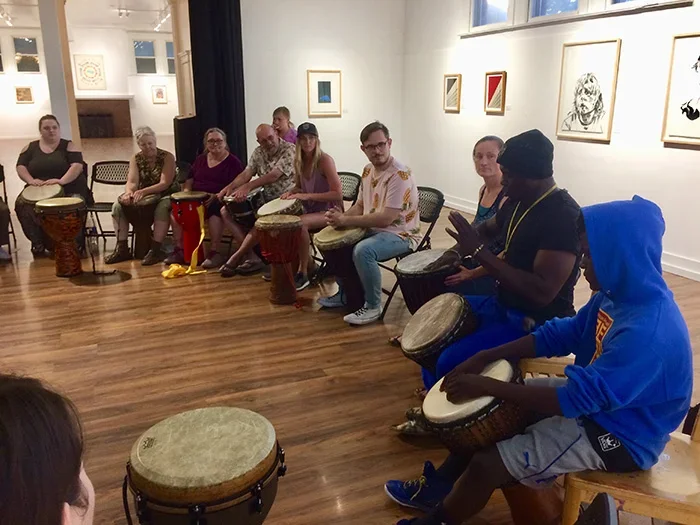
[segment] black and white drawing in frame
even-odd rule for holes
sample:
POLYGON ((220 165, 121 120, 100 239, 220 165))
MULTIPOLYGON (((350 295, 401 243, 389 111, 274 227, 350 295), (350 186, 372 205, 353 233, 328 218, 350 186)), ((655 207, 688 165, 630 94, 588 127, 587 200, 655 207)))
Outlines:
POLYGON ((563 44, 560 87, 557 118, 557 137, 599 142, 610 142, 616 93, 617 78, 621 41, 615 40, 563 44))
POLYGON ((668 143, 700 145, 700 33, 699 34, 681 35, 674 37, 673 49, 671 58, 662 141, 668 143))

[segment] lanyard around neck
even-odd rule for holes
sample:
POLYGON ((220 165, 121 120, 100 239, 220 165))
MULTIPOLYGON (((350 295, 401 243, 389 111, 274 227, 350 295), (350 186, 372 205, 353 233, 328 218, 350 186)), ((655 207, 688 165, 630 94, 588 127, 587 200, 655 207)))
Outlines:
POLYGON ((528 213, 542 201, 557 189, 556 184, 536 200, 533 204, 529 206, 515 224, 516 225, 512 225, 520 205, 519 201, 510 220, 507 233, 504 253, 507 253, 512 239, 518 227, 528 213))

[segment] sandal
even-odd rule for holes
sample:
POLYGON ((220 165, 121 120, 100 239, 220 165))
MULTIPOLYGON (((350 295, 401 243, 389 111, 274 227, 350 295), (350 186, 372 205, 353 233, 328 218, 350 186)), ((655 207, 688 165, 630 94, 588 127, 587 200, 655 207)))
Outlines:
POLYGON ((413 407, 406 410, 405 416, 408 421, 419 421, 424 418, 422 410, 422 407, 413 407))
POLYGON ((229 278, 235 276, 237 272, 237 268, 233 266, 231 266, 227 263, 226 263, 220 267, 219 272, 222 278, 229 278))
POLYGON ((427 428, 418 421, 416 420, 410 420, 403 423, 395 425, 390 428, 401 435, 408 436, 433 436, 436 434, 427 428))
POLYGON ((242 275, 250 275, 258 272, 262 270, 265 266, 263 262, 259 260, 247 260, 237 267, 236 271, 242 275))
POLYGON ((401 335, 397 335, 397 336, 390 337, 388 341, 388 344, 393 347, 401 348, 401 335))

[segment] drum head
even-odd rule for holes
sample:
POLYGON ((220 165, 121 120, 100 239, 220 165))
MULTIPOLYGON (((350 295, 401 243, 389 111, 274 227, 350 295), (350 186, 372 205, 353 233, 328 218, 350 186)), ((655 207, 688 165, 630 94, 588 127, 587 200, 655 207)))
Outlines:
POLYGON ((427 266, 433 263, 448 251, 444 249, 432 249, 416 252, 400 260, 396 267, 397 271, 404 274, 424 274, 427 266))
POLYGON ((337 229, 332 226, 327 226, 318 233, 314 235, 314 244, 321 250, 332 250, 347 246, 352 246, 364 238, 366 230, 362 228, 353 228, 337 229))
POLYGON ((24 200, 35 203, 42 200, 55 198, 61 196, 63 193, 63 189, 61 185, 57 184, 50 184, 52 185, 40 186, 28 186, 21 192, 21 196, 24 200))
POLYGON ((279 198, 271 201, 265 204, 258 209, 257 213, 258 217, 276 214, 283 214, 287 210, 291 209, 295 206, 298 206, 298 200, 296 199, 283 200, 279 198))
POLYGON ((265 216, 258 218, 254 226, 258 229, 263 230, 275 230, 288 229, 301 228, 302 222, 298 216, 290 215, 273 215, 269 216, 265 216))
POLYGON ((56 211, 67 211, 79 209, 85 207, 85 202, 82 198, 76 197, 59 197, 57 198, 52 198, 39 201, 35 205, 38 210, 45 212, 56 211))
MULTIPOLYGON (((470 400, 462 404, 457 405, 448 401, 445 392, 439 391, 443 382, 443 378, 431 388, 423 403, 423 413, 430 422, 439 423, 450 423, 476 414, 487 407, 495 401, 494 397, 486 396, 470 400)), ((502 359, 489 364, 479 375, 510 383, 514 374, 513 366, 507 361, 502 359)))
POLYGON ((209 194, 205 192, 197 191, 184 191, 171 194, 171 200, 176 201, 198 201, 198 202, 207 200, 209 198, 209 194))
POLYGON ((160 201, 161 197, 160 195, 154 194, 149 194, 151 195, 147 195, 136 203, 132 205, 137 206, 147 206, 151 205, 156 204, 160 201))
POLYGON ((455 331, 465 311, 465 301, 460 295, 452 293, 446 293, 433 298, 420 308, 409 321, 404 330, 401 341, 401 345, 404 352, 409 353, 418 352, 434 345, 455 331))
POLYGON ((226 498, 250 488, 263 478, 276 462, 277 451, 275 430, 270 422, 262 416, 249 410, 227 407, 200 409, 184 412, 160 422, 145 432, 132 447, 130 458, 132 484, 151 498, 170 503, 185 503, 213 501, 226 498))

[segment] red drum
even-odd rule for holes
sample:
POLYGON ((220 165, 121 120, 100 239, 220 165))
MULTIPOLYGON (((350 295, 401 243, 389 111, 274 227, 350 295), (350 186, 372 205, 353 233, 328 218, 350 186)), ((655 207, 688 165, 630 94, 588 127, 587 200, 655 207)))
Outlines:
POLYGON ((269 299, 274 304, 294 304, 297 299, 293 272, 291 264, 298 258, 302 224, 300 217, 287 215, 269 215, 258 219, 255 224, 263 256, 271 265, 271 289, 269 299))
POLYGON ((200 219, 200 215, 199 208, 203 208, 204 203, 208 200, 209 194, 204 192, 194 191, 173 193, 171 196, 172 210, 172 214, 178 224, 182 227, 183 233, 183 247, 185 262, 189 264, 194 253, 197 251, 197 261, 202 262, 204 258, 203 248, 200 244, 201 233, 203 225, 200 219))
POLYGON ((87 214, 86 205, 82 198, 72 197, 61 197, 42 200, 36 204, 36 211, 46 235, 55 243, 55 254, 56 276, 61 277, 73 277, 83 273, 76 238, 84 227, 87 214))

